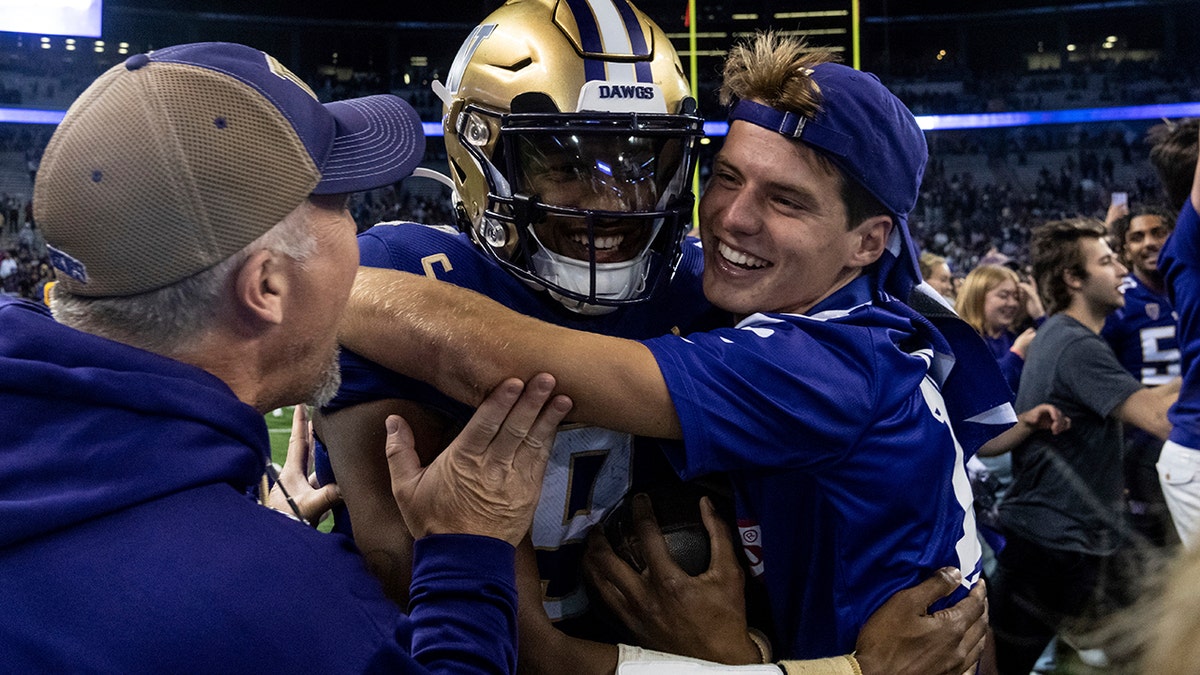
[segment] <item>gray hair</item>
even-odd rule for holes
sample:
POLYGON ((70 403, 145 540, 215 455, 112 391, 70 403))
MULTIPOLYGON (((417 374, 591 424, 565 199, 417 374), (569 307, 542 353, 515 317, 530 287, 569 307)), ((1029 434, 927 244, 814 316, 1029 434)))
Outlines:
POLYGON ((305 218, 290 215, 238 252, 208 269, 165 287, 132 296, 91 298, 72 294, 56 284, 51 290, 51 308, 54 316, 61 323, 79 330, 134 346, 158 354, 170 356, 184 352, 195 344, 211 327, 222 297, 232 277, 252 254, 263 249, 280 253, 302 263, 316 250, 316 238, 305 218))

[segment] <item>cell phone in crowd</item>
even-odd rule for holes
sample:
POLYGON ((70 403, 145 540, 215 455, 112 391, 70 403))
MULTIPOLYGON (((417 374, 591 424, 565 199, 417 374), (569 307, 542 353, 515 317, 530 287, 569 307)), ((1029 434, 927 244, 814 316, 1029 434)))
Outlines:
POLYGON ((1124 192, 1113 192, 1111 196, 1111 202, 1114 206, 1118 205, 1122 205, 1127 206, 1128 202, 1128 193, 1124 192))

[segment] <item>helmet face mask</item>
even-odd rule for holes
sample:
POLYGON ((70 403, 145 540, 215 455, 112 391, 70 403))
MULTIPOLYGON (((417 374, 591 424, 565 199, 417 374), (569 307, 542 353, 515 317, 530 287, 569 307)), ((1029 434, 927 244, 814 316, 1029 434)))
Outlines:
POLYGON ((642 65, 634 67, 628 54, 599 69, 599 73, 639 72, 641 81, 630 85, 586 78, 606 54, 582 56, 571 46, 582 39, 564 28, 563 6, 544 0, 512 0, 482 23, 461 51, 448 78, 457 88, 447 101, 446 142, 461 213, 475 241, 507 271, 552 295, 571 310, 594 315, 649 298, 660 281, 673 275, 694 202, 689 186, 702 127, 676 57, 664 34, 623 0, 587 0, 592 5, 624 5, 629 25, 651 36, 642 65), (517 63, 506 71, 496 64, 517 63))

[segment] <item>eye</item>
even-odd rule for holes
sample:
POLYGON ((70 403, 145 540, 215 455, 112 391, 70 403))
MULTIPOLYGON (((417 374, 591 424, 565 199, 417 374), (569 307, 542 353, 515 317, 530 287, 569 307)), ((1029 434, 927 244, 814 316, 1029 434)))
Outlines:
POLYGON ((775 197, 771 200, 782 208, 789 210, 803 210, 804 205, 792 199, 785 197, 775 197))
POLYGON ((710 178, 711 182, 725 186, 736 185, 737 179, 736 175, 729 171, 725 170, 714 170, 710 178))

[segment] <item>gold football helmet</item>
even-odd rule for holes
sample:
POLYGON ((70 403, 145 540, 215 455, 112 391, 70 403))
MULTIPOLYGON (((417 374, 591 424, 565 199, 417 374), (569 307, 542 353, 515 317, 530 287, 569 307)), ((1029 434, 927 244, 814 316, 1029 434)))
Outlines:
POLYGON ((675 51, 663 31, 626 0, 510 0, 482 22, 461 46, 444 85, 434 85, 445 102, 444 131, 460 226, 507 271, 553 295, 568 308, 584 314, 599 314, 649 297, 662 279, 669 278, 677 265, 694 198, 689 185, 702 124, 675 51))

